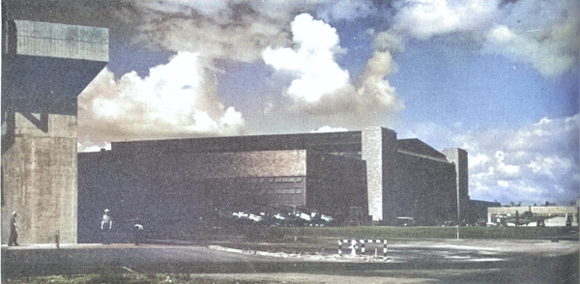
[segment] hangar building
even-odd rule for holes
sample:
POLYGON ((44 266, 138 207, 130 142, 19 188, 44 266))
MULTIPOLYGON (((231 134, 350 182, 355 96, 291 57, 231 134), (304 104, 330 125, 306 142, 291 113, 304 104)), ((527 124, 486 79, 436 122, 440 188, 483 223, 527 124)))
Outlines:
POLYGON ((344 215, 352 208, 359 208, 374 221, 394 225, 398 216, 412 216, 418 223, 428 224, 438 220, 457 220, 457 196, 468 199, 467 183, 458 183, 458 179, 467 175, 467 154, 462 149, 446 149, 447 156, 417 139, 398 139, 395 131, 380 127, 372 127, 357 131, 325 133, 289 134, 118 142, 113 142, 109 151, 79 154, 78 162, 79 206, 79 229, 89 236, 103 208, 109 208, 123 218, 142 217, 168 223, 201 218, 220 208, 240 208, 251 206, 276 204, 309 207, 334 216, 344 215))

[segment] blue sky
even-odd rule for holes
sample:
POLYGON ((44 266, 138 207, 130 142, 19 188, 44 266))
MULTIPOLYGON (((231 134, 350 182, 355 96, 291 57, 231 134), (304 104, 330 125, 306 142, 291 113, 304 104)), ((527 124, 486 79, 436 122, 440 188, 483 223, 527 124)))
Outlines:
POLYGON ((110 63, 79 97, 79 151, 94 151, 114 141, 218 136, 355 130, 378 125, 394 129, 400 138, 419 138, 436 149, 461 147, 469 152, 470 198, 504 203, 543 204, 547 201, 565 205, 578 198, 580 185, 579 162, 579 2, 575 0, 524 0, 454 1, 450 0, 336 1, 186 1, 66 1, 14 1, 10 6, 13 17, 108 27, 110 31, 110 63))

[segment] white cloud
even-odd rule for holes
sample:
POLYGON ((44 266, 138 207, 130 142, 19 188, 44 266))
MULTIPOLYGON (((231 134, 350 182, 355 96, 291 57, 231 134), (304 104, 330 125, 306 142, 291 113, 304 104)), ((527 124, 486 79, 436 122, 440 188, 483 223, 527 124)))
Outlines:
POLYGON ((498 186, 505 188, 508 188, 510 186, 510 182, 505 180, 498 180, 497 182, 498 186))
POLYGON ((327 125, 321 127, 316 130, 312 130, 311 133, 318 133, 335 132, 344 132, 348 131, 348 129, 341 127, 332 127, 327 125))
POLYGON ((532 31, 511 29, 502 25, 496 27, 488 32, 486 35, 487 42, 484 51, 489 53, 500 54, 514 61, 529 63, 542 75, 546 77, 553 77, 558 76, 570 69, 573 64, 577 61, 578 51, 578 37, 579 35, 577 27, 580 23, 577 18, 568 18, 564 22, 555 24, 549 29, 532 31))
POLYGON ((534 124, 515 130, 491 130, 480 132, 473 132, 459 136, 455 141, 459 143, 463 143, 469 154, 470 194, 471 198, 485 200, 497 200, 505 204, 510 202, 541 203, 547 201, 564 203, 577 197, 580 186, 579 147, 579 114, 570 117, 558 119, 545 118, 534 124))
POLYGON ((108 142, 100 142, 96 143, 88 142, 87 141, 84 143, 77 143, 77 152, 98 152, 102 150, 111 150, 111 144, 108 142))
POLYGON ((512 176, 517 177, 520 172, 520 167, 516 165, 510 165, 499 162, 497 168, 498 166, 498 170, 505 174, 507 176, 512 176))
POLYGON ((477 46, 482 46, 482 52, 486 54, 498 54, 516 62, 527 63, 545 77, 556 77, 570 69, 578 60, 580 45, 580 9, 578 0, 517 1, 502 3, 497 0, 489 1, 427 0, 396 1, 397 12, 394 17, 394 24, 388 32, 408 36, 422 40, 426 40, 436 36, 455 36, 459 33, 477 46))
POLYGON ((370 58, 367 64, 365 72, 363 75, 362 85, 358 91, 361 96, 372 100, 372 104, 393 106, 393 108, 402 109, 402 104, 395 95, 395 87, 390 86, 389 82, 384 79, 384 77, 390 75, 392 71, 392 58, 390 52, 375 52, 372 58, 370 58))
POLYGON ((481 29, 488 25, 495 18, 498 1, 462 1, 430 0, 416 0, 414 1, 407 1, 400 3, 399 11, 395 16, 395 23, 393 30, 403 33, 408 33, 414 37, 420 39, 427 39, 433 36, 457 32, 477 30, 481 29))
POLYGON ((469 167, 473 167, 485 164, 488 162, 489 162, 490 158, 485 155, 481 153, 477 153, 476 156, 469 152, 468 155, 469 167))
POLYGON ((225 108, 215 94, 207 75, 198 55, 186 52, 179 52, 168 63, 151 68, 148 77, 142 78, 134 72, 127 73, 117 80, 108 69, 103 70, 79 97, 79 140, 82 146, 101 141, 111 141, 208 135, 228 135, 239 134, 244 125, 243 116, 232 107, 225 108))
POLYGON ((218 15, 228 12, 228 2, 230 1, 224 0, 200 1, 178 0, 173 0, 169 1, 160 2, 154 1, 144 1, 141 3, 135 2, 144 7, 156 11, 164 13, 173 14, 179 14, 186 15, 191 12, 191 8, 192 9, 201 14, 205 16, 209 16, 218 15))
POLYGON ((299 46, 296 50, 289 48, 273 49, 269 47, 263 52, 263 58, 266 64, 271 65, 274 69, 292 72, 296 77, 288 87, 287 94, 295 100, 310 103, 318 102, 325 95, 330 95, 342 88, 348 87, 350 79, 348 72, 344 70, 334 61, 335 53, 340 49, 338 36, 335 29, 323 22, 315 20, 309 14, 301 14, 296 17, 291 26, 293 35, 293 41, 299 46))
MULTIPOLYGON (((376 34, 374 41, 375 49, 379 51, 386 51, 403 52, 405 48, 403 37, 393 31, 389 30, 390 31, 379 32, 381 33, 376 34)), ((373 35, 374 31, 368 31, 373 35)))
POLYGON ((282 48, 266 48, 262 54, 265 63, 273 67, 277 74, 285 74, 278 77, 291 78, 284 93, 288 97, 292 99, 293 105, 289 108, 313 116, 331 116, 335 115, 358 116, 361 121, 373 121, 379 112, 383 112, 383 117, 394 117, 405 107, 395 93, 395 89, 384 79, 392 72, 392 59, 389 52, 376 52, 373 57, 369 59, 366 69, 360 80, 360 86, 356 87, 352 84, 349 72, 340 67, 336 62, 336 56, 343 52, 335 29, 322 21, 316 20, 308 14, 302 14, 297 16, 291 24, 294 46, 282 48))
POLYGON ((542 155, 538 155, 527 165, 533 172, 539 175, 543 175, 549 178, 554 179, 558 177, 556 171, 560 171, 562 170, 568 172, 574 168, 572 159, 568 159, 561 157, 547 157, 542 155))

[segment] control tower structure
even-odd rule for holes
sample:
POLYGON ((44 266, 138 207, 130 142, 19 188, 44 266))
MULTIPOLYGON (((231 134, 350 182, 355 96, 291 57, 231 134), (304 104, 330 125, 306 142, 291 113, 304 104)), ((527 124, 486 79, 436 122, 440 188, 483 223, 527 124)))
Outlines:
POLYGON ((20 244, 41 243, 54 243, 57 235, 60 243, 77 243, 77 97, 94 78, 108 63, 109 30, 104 28, 7 19, 3 8, 2 27, 2 77, 1 92, 2 130, 1 189, 2 243, 7 243, 10 229, 10 214, 17 211, 18 239, 20 244))

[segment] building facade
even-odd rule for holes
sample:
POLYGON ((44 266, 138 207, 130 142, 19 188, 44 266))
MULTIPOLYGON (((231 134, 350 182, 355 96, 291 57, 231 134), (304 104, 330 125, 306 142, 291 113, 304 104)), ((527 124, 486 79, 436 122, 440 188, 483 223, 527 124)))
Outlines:
POLYGON ((457 220, 457 207, 455 187, 457 183, 455 171, 456 167, 453 163, 447 160, 446 156, 417 139, 398 139, 397 160, 395 170, 398 183, 394 195, 396 212, 398 217, 405 216, 413 217, 417 224, 428 225, 436 225, 444 221, 457 220))
POLYGON ((470 202, 470 198, 468 188, 468 155, 466 150, 455 148, 445 148, 442 152, 450 162, 454 163, 456 174, 456 199, 458 211, 457 210, 458 222, 464 222, 475 221, 470 215, 474 204, 470 202))
POLYGON ((378 126, 357 131, 341 132, 204 138, 119 142, 113 142, 110 151, 79 154, 79 208, 85 208, 79 215, 79 226, 88 235, 101 211, 107 207, 125 219, 136 217, 161 220, 190 220, 211 218, 211 213, 226 208, 232 209, 271 205, 302 206, 344 218, 351 208, 360 208, 369 219, 383 224, 394 225, 398 216, 412 216, 421 224, 433 224, 438 220, 456 220, 457 209, 456 205, 457 183, 456 162, 449 161, 446 156, 417 139, 398 139, 395 131, 378 126))

